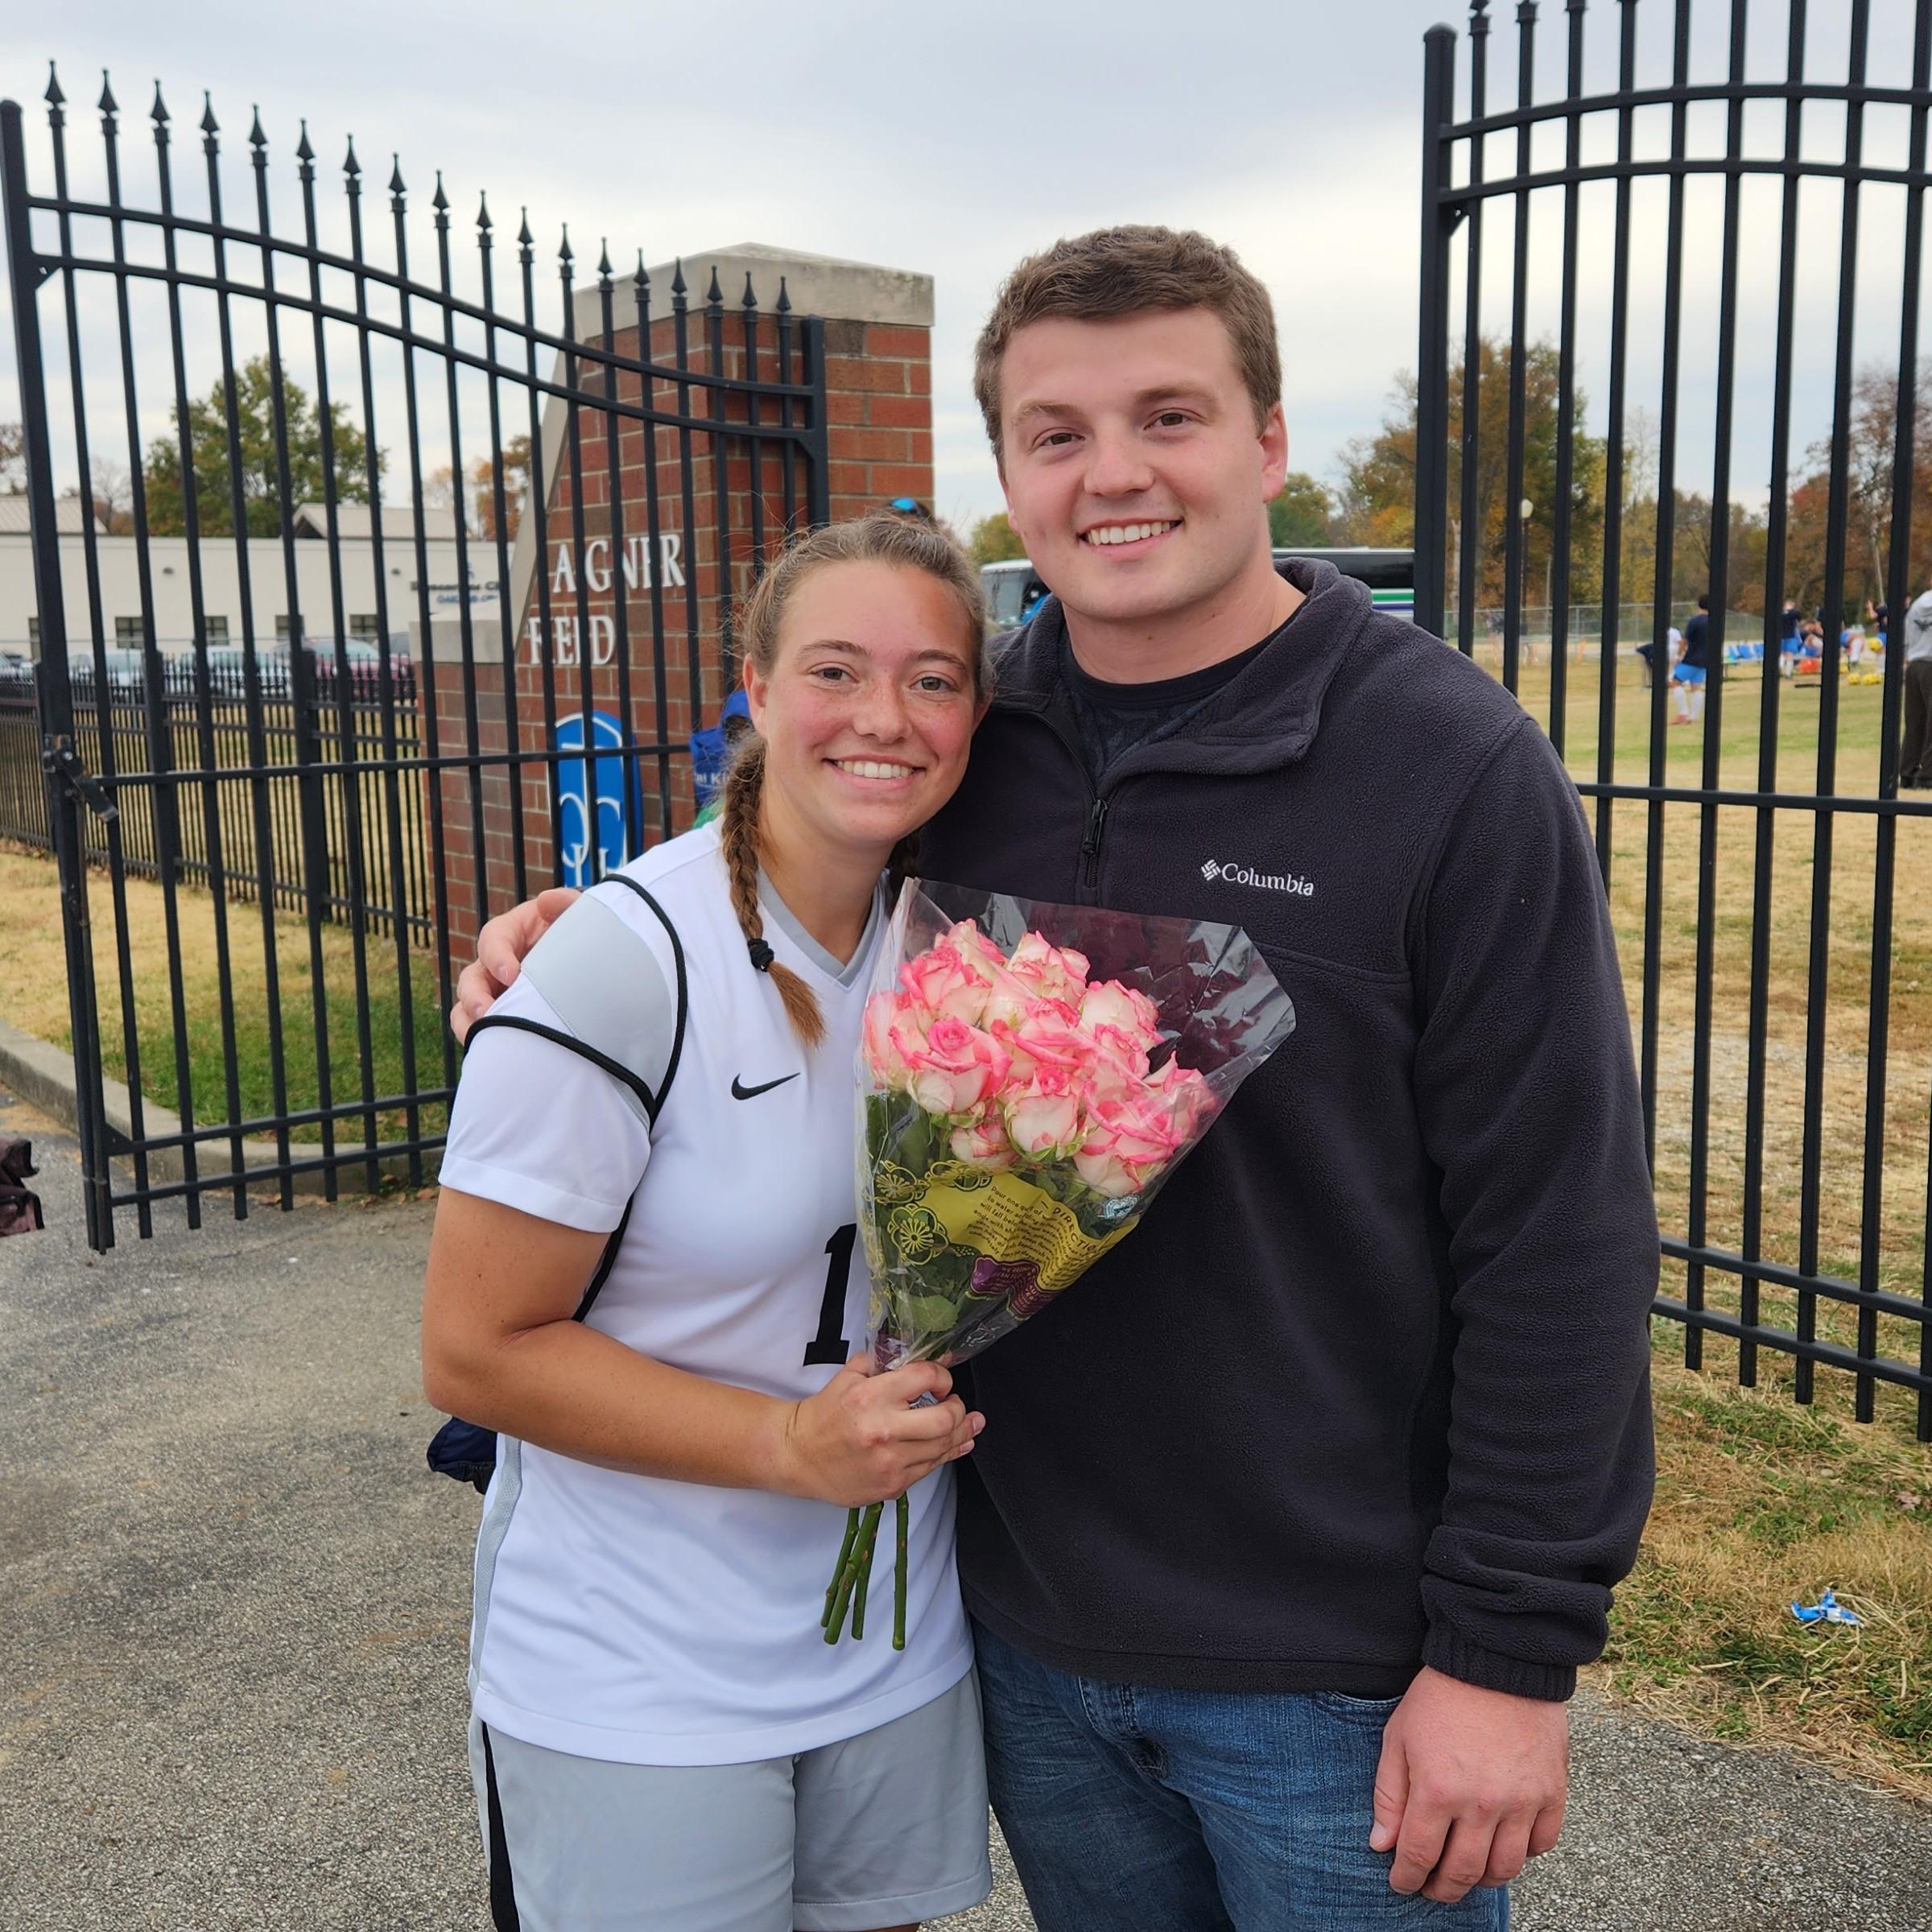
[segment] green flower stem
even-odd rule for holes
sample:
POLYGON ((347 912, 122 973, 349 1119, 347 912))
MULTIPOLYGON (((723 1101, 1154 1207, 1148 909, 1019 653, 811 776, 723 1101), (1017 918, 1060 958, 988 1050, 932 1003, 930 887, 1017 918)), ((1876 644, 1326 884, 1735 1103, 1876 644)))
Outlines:
POLYGON ((828 1585, 821 1621, 822 1628, 829 1624, 839 1583, 848 1559, 859 1525, 861 1510, 855 1507, 848 1509, 843 1542, 832 1578, 828 1585))
POLYGON ((869 1546, 865 1565, 858 1575, 852 1600, 851 1634, 855 1641, 862 1640, 865 1632, 865 1619, 872 1563, 872 1551, 869 1546))
POLYGON ((906 1630, 908 1563, 909 1503, 907 1494, 902 1492, 896 1503, 897 1556, 895 1575, 893 1649, 902 1651, 906 1646, 906 1630))
POLYGON ((826 1626, 825 1642, 835 1644, 841 1635, 848 1609, 860 1576, 869 1570, 882 1505, 875 1504, 866 1508, 861 1515, 853 1546, 838 1582, 831 1617, 826 1626))

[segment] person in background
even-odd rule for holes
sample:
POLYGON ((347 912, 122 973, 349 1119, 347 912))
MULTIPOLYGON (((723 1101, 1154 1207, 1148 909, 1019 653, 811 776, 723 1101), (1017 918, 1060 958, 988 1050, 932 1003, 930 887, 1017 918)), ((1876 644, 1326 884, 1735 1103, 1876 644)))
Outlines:
POLYGON ((1707 593, 1699 596, 1696 611, 1688 621, 1682 633, 1681 648, 1671 678, 1678 710, 1672 724, 1688 724, 1702 716, 1707 671, 1706 667, 1709 600, 1707 593))
POLYGON ((749 704, 742 686, 733 688, 720 710, 719 722, 712 732, 694 736, 694 751, 700 737, 709 741, 703 748, 707 755, 710 774, 707 779, 700 779, 700 809, 694 822, 697 826, 709 824, 720 816, 723 807, 724 777, 737 745, 753 729, 749 704))
POLYGON ((1904 732, 1900 763, 1900 786, 1905 789, 1932 789, 1932 588, 1927 589, 1910 605, 1904 619, 1904 732))

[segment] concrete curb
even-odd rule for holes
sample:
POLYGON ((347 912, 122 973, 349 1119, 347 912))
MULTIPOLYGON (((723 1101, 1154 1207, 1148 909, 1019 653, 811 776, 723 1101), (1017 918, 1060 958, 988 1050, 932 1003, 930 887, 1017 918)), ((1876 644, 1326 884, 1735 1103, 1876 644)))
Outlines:
MULTIPOLYGON (((79 1132, 80 1111, 72 1055, 0 1019, 0 1085, 4 1085, 68 1129, 79 1132)), ((279 1190, 282 1178, 272 1172, 282 1158, 274 1141, 245 1137, 241 1142, 242 1174, 253 1191, 279 1190)), ((197 1142, 197 1180, 209 1188, 233 1185, 233 1141, 225 1138, 197 1142)), ((133 1098, 124 1083, 104 1077, 101 1088, 110 1129, 124 1138, 133 1137, 133 1098)), ((146 1156, 149 1180, 162 1185, 179 1183, 187 1177, 181 1148, 151 1148, 146 1156)), ((142 1104, 143 1137, 150 1141, 180 1133, 183 1126, 178 1115, 149 1100, 142 1104)), ((369 1192, 367 1162, 356 1159, 337 1166, 333 1179, 336 1193, 369 1192)), ((321 1196, 328 1191, 328 1178, 321 1170, 310 1170, 288 1177, 294 1193, 321 1196)), ((378 1156, 374 1164, 379 1180, 407 1179, 411 1166, 407 1155, 378 1156)), ((424 1179, 433 1182, 440 1168, 440 1149, 420 1155, 424 1179)), ((293 1160, 318 1156, 320 1147, 297 1142, 290 1150, 293 1160)))

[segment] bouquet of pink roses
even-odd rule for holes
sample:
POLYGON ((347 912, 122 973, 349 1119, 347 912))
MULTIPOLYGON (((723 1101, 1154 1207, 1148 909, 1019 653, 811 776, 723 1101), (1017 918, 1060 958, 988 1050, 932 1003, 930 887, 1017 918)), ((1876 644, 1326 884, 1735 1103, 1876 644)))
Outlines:
MULTIPOLYGON (((1040 1311, 1135 1226, 1162 1184, 1245 1080, 1294 1029, 1289 999, 1243 931, 1223 925, 1040 903, 910 880, 903 887, 867 1005, 858 1067, 858 1203, 871 1279, 871 1348, 881 1368, 915 1360, 965 1360, 1040 1311)), ((824 1612, 826 1641, 837 1641, 849 1609, 854 1637, 862 1636, 866 1586, 884 1507, 852 1510, 824 1612)), ((894 1643, 902 1648, 907 1510, 900 1497, 894 1643)))

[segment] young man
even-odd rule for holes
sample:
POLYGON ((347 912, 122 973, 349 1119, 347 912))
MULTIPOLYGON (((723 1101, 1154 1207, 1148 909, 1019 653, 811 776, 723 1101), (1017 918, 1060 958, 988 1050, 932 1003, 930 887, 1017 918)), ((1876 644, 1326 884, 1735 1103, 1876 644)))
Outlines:
MULTIPOLYGON (((1585 820, 1548 741, 1493 680, 1318 562, 1273 568, 1265 510, 1287 461, 1274 322, 1267 294, 1228 251, 1199 236, 1129 227, 1061 243, 1013 271, 979 341, 975 376, 1014 526, 1052 594, 1009 643, 961 791, 926 831, 921 869, 972 886, 1243 926, 1295 1001, 1298 1026, 1177 1175, 1157 1212, 1026 1335, 971 1364, 972 1399, 988 1419, 960 1498, 960 1568, 977 1641, 994 1802, 1042 1932, 1505 1925, 1507 1883, 1560 1829, 1566 1783, 1565 1698, 1603 1643, 1610 1588, 1633 1560, 1651 1480, 1645 1318, 1657 1279, 1657 1239, 1616 959, 1585 820)), ((542 902, 493 923, 455 1019, 481 1009, 544 918, 542 902)))

